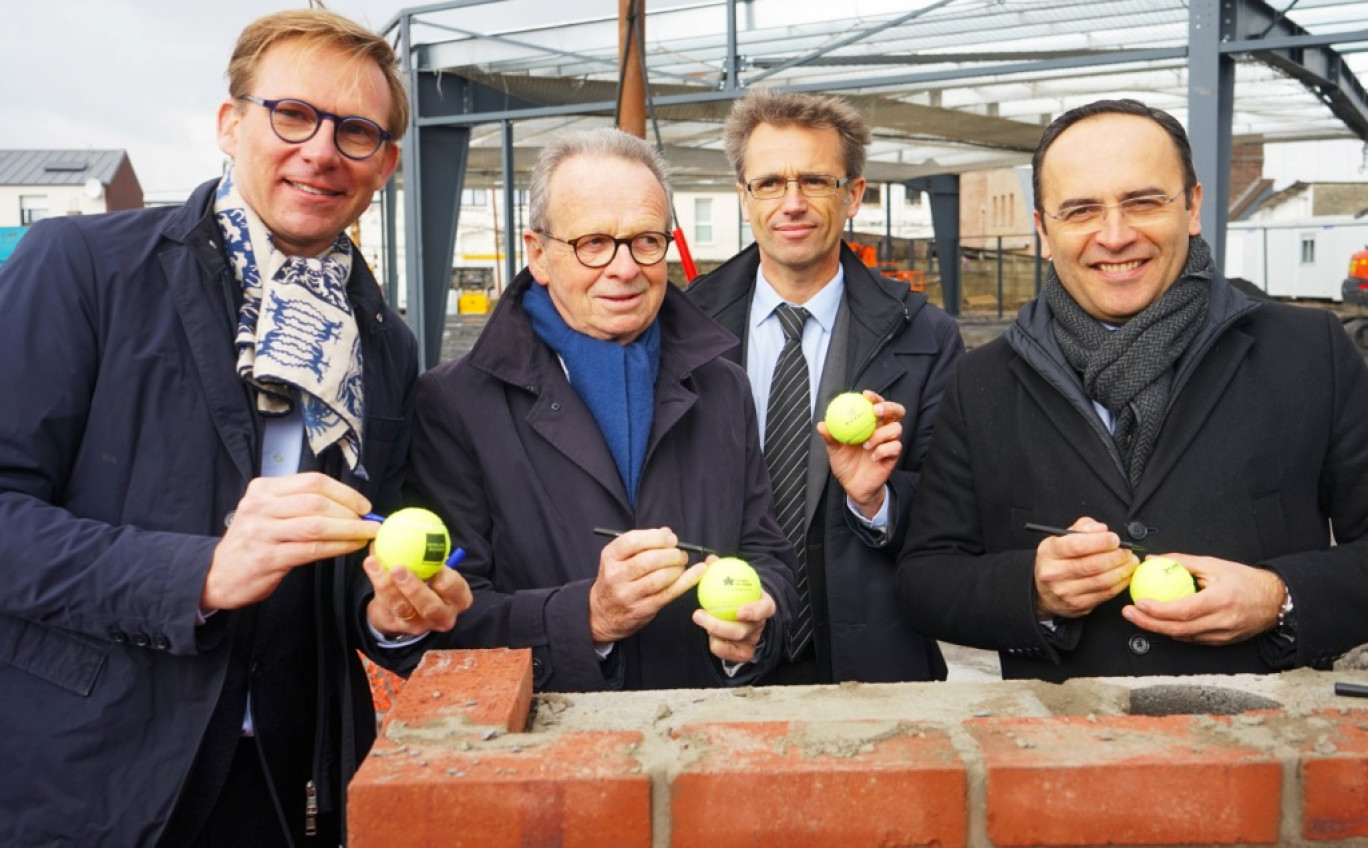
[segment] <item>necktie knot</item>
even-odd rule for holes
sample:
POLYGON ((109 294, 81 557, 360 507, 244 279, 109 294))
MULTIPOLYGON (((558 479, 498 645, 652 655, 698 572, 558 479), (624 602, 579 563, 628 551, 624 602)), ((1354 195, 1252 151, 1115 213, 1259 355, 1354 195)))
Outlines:
POLYGON ((797 341, 801 343, 804 325, 810 313, 805 308, 781 303, 776 309, 776 313, 780 321, 786 341, 797 341))

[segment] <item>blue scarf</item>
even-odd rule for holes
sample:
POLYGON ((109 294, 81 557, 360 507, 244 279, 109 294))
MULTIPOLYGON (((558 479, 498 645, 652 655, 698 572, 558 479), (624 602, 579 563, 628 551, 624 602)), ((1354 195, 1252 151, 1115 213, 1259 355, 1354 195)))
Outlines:
POLYGON ((555 307, 545 286, 533 281, 521 303, 531 317, 533 329, 560 357, 568 373, 570 383, 591 412, 609 448, 633 509, 653 418, 654 388, 660 361, 660 331, 658 321, 654 321, 637 339, 627 345, 592 338, 569 327, 555 307))

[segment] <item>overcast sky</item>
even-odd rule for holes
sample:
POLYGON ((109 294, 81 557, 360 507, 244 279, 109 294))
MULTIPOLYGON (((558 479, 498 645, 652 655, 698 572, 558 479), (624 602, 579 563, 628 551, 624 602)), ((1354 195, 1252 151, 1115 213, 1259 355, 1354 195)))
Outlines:
MULTIPOLYGON (((248 22, 264 13, 307 5, 307 0, 10 0, 4 4, 0 40, 0 149, 126 149, 148 198, 178 201, 204 180, 218 174, 223 160, 215 142, 215 112, 226 91, 225 69, 235 37, 248 22)), ((1283 185, 1293 180, 1366 180, 1362 145, 1350 141, 1309 148, 1305 145, 1269 147, 1264 172, 1283 185)), ((417 0, 328 0, 328 7, 378 30, 404 8, 423 4, 417 0)), ((479 19, 499 16, 499 4, 460 13, 479 31, 490 31, 495 24, 479 19)), ((617 0, 570 0, 582 8, 613 15, 617 0)))
MULTIPOLYGON (((29 0, 5 3, 0 28, 0 149, 126 149, 146 195, 156 199, 180 199, 201 182, 218 174, 223 159, 215 140, 215 113, 226 92, 225 66, 237 35, 248 22, 268 12, 307 6, 306 0, 29 0)), ((329 0, 328 7, 378 30, 401 9, 420 4, 398 0, 329 0)))

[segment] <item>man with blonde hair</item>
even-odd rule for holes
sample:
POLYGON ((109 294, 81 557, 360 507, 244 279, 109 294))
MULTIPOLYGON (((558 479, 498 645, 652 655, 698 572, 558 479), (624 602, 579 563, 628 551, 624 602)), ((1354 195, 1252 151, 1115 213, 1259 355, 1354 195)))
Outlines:
POLYGON ((344 786, 374 738, 374 714, 357 647, 396 668, 416 659, 415 635, 450 628, 471 599, 464 578, 447 571, 424 584, 402 570, 392 577, 360 555, 378 527, 361 516, 398 506, 416 367, 416 344, 344 233, 396 168, 408 108, 392 51, 381 37, 325 11, 292 11, 257 19, 241 35, 229 70, 231 96, 218 110, 218 143, 233 162, 224 177, 198 187, 184 206, 39 222, 0 271, 0 346, 7 362, 0 388, 12 402, 0 435, 0 563, 8 585, 0 604, 0 722, 5 728, 5 770, 0 780, 0 843, 8 845, 337 845, 343 837, 344 786))

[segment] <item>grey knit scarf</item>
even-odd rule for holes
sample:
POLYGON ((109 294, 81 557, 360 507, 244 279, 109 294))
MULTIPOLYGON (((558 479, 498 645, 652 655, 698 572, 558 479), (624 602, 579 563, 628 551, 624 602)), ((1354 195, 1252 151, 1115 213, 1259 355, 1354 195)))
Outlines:
POLYGON ((1113 417, 1113 438, 1124 461, 1131 486, 1137 485, 1156 440, 1168 404, 1175 366, 1208 317, 1210 281, 1216 271, 1209 247, 1199 236, 1190 240, 1189 256, 1180 277, 1158 300, 1115 330, 1109 330, 1085 312, 1062 285, 1052 265, 1049 269, 1043 292, 1054 317, 1052 331, 1070 365, 1081 375, 1086 394, 1109 410, 1113 417))

